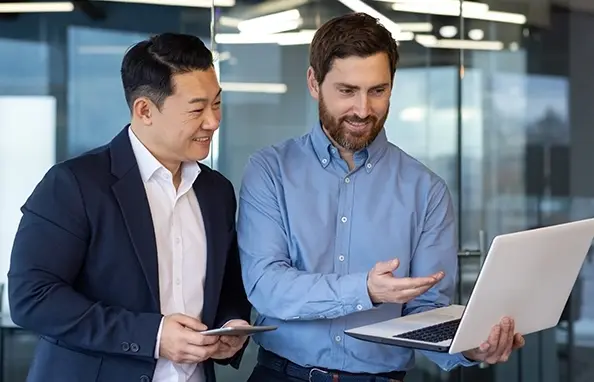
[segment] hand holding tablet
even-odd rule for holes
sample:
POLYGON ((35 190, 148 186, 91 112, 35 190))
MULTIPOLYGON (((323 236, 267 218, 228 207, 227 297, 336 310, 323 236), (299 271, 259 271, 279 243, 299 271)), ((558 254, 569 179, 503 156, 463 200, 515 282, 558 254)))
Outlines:
POLYGON ((253 326, 233 326, 225 327, 214 329, 206 330, 199 333, 205 336, 221 336, 225 335, 230 336, 249 336, 253 334, 263 332, 276 330, 278 328, 275 326, 253 326))

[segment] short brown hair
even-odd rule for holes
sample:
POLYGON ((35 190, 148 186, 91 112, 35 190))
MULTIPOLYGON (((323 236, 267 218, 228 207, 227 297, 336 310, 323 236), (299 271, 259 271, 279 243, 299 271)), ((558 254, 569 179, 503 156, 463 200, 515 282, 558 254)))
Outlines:
POLYGON ((316 31, 310 46, 310 65, 314 71, 317 82, 321 84, 327 74, 331 69, 333 62, 336 58, 342 59, 353 56, 362 57, 368 57, 378 53, 387 53, 389 60, 392 80, 393 80, 399 58, 398 46, 391 34, 377 19, 365 13, 351 13, 330 19, 316 31))

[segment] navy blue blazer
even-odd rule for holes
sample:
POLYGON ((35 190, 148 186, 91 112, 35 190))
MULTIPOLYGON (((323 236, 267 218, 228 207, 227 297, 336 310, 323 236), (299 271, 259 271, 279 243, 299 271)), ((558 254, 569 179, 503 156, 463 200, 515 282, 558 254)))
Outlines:
MULTIPOLYGON (((147 196, 129 139, 126 127, 107 145, 53 166, 36 187, 22 208, 23 215, 13 246, 8 277, 9 300, 12 319, 18 325, 41 335, 28 376, 30 382, 151 382, 156 362, 154 356, 157 334, 162 316, 160 311, 157 252, 153 225, 147 196)), ((210 328, 219 327, 230 319, 239 318, 249 322, 251 309, 242 284, 235 225, 236 200, 232 184, 218 172, 200 164, 202 171, 194 184, 194 190, 201 207, 207 236, 207 264, 202 322, 210 328)), ((213 361, 206 361, 205 366, 207 382, 215 382, 213 361)), ((232 359, 219 362, 238 367, 243 350, 232 359)))

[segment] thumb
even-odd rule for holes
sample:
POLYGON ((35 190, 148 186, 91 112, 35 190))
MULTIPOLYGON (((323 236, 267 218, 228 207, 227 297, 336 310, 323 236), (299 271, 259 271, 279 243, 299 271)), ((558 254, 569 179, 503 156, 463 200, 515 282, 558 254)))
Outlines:
POLYGON ((184 326, 195 331, 202 331, 207 329, 207 327, 197 319, 189 316, 180 314, 175 316, 176 321, 183 326, 184 326))
POLYGON ((400 262, 397 258, 392 260, 383 262, 378 262, 375 267, 375 271, 373 271, 377 274, 384 274, 391 273, 396 270, 399 266, 400 262))

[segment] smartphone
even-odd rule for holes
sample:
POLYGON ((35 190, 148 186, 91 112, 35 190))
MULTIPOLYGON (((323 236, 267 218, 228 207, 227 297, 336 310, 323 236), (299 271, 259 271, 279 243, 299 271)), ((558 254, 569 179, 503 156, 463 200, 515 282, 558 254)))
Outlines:
POLYGON ((215 329, 208 330, 200 332, 202 335, 213 336, 219 336, 223 335, 232 336, 249 336, 256 333, 271 331, 276 330, 278 326, 237 326, 235 327, 226 327, 215 329))

